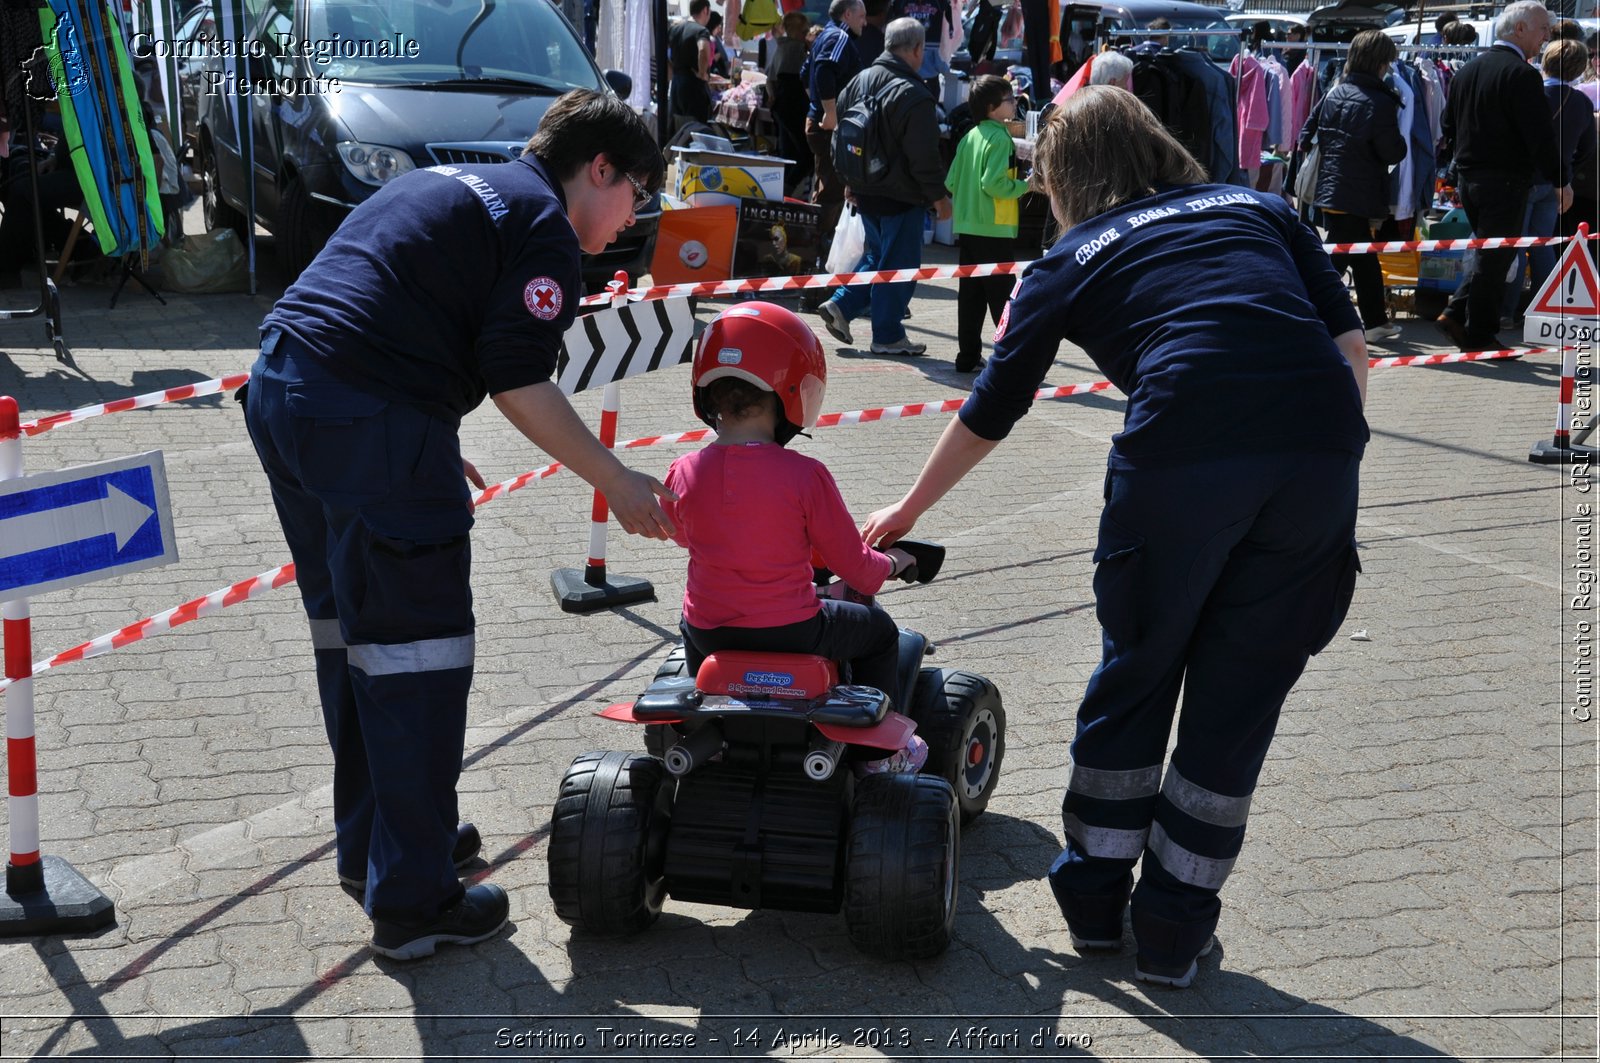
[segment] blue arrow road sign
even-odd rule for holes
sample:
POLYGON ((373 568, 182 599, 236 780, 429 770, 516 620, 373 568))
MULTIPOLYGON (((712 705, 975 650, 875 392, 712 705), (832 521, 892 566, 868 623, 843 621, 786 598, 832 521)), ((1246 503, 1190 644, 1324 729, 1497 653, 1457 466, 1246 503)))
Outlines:
POLYGON ((0 600, 8 600, 72 586, 177 561, 163 457, 159 451, 0 482, 0 600))

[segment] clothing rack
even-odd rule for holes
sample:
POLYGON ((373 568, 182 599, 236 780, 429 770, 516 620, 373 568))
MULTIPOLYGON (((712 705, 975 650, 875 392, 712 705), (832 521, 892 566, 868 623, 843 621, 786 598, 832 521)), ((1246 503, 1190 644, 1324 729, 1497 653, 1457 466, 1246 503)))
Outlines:
MULTIPOLYGON (((1098 40, 1123 52, 1135 47, 1137 39, 1174 38, 1190 38, 1190 43, 1172 45, 1163 51, 1172 53, 1191 52, 1202 56, 1209 62, 1214 61, 1209 49, 1205 45, 1193 42, 1193 38, 1212 37, 1241 39, 1245 32, 1236 28, 1213 28, 1123 29, 1100 23, 1098 40)), ((1233 83, 1234 119, 1237 124, 1237 102, 1242 92, 1243 64, 1239 62, 1227 76, 1233 83)), ((1235 169, 1249 170, 1242 159, 1235 158, 1235 169)), ((1234 136, 1237 142, 1238 131, 1235 125, 1234 136)), ((1243 54, 1242 46, 1237 54, 1243 54)))
POLYGON ((1103 34, 1104 37, 1115 38, 1195 36, 1226 37, 1241 37, 1244 31, 1232 28, 1226 29, 1203 27, 1199 28, 1183 28, 1127 30, 1109 26, 1103 34))
MULTIPOLYGON (((1432 55, 1467 54, 1477 54, 1490 50, 1494 45, 1433 45, 1411 44, 1396 46, 1401 55, 1414 52, 1425 52, 1432 55)), ((1349 42, 1338 43, 1332 42, 1260 42, 1259 49, 1335 52, 1348 52, 1352 46, 1349 42)))

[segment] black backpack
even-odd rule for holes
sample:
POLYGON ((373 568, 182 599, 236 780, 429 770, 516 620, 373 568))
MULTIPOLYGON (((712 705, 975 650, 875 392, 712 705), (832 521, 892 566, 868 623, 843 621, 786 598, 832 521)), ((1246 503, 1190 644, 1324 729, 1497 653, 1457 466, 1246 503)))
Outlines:
POLYGON ((888 170, 889 161, 883 149, 880 127, 882 120, 882 93, 864 92, 839 115, 832 142, 834 166, 844 184, 858 191, 874 183, 888 170))

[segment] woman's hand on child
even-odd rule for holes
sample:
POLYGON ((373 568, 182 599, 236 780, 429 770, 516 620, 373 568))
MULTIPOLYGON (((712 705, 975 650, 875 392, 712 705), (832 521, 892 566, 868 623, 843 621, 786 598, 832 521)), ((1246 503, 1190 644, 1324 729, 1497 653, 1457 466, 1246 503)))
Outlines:
POLYGON ((861 534, 863 541, 879 549, 884 549, 909 533, 916 522, 916 518, 905 511, 902 502, 883 508, 872 513, 863 526, 861 534))
POLYGON ((603 492, 610 507, 625 532, 655 539, 669 540, 677 530, 658 502, 657 497, 670 501, 677 501, 677 496, 656 479, 634 470, 625 470, 623 475, 603 492))

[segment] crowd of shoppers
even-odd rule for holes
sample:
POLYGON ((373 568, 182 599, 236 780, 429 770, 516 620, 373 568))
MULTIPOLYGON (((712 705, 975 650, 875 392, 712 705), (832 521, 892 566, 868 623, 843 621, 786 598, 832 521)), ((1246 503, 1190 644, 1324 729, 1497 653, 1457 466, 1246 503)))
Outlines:
MULTIPOLYGON (((1321 160, 1304 212, 1335 244, 1410 237, 1411 222, 1397 184, 1410 165, 1408 188, 1431 185, 1436 170, 1451 178, 1476 236, 1565 235, 1594 216, 1600 193, 1594 162, 1600 82, 1577 22, 1557 22, 1537 0, 1516 0, 1496 19, 1493 46, 1457 69, 1434 116, 1441 135, 1437 158, 1415 149, 1421 96, 1399 76, 1395 41, 1377 28, 1357 34, 1327 94, 1297 113, 1300 150, 1316 146, 1321 160)), ((965 5, 939 0, 832 0, 825 25, 804 46, 805 16, 791 13, 769 61, 770 97, 786 155, 804 160, 788 182, 792 192, 811 176, 824 248, 831 241, 847 201, 858 208, 866 233, 862 270, 918 266, 924 217, 950 194, 962 264, 1015 260, 1019 202, 1027 187, 1013 145, 1017 84, 1008 78, 969 81, 970 126, 940 109, 938 42, 965 5), (840 114, 860 95, 856 83, 893 98, 878 102, 891 119, 876 140, 888 171, 850 188, 833 163, 840 114), (897 15, 914 20, 924 33, 915 56, 889 42, 883 19, 897 15), (939 148, 939 122, 952 131, 946 146, 939 148), (910 93, 913 80, 927 91, 910 93)), ((1437 324, 1463 350, 1503 347, 1496 330, 1513 324, 1527 284, 1539 285, 1554 262, 1552 250, 1495 250, 1470 254, 1465 277, 1437 324)), ((872 349, 879 353, 921 355, 926 345, 908 339, 902 321, 913 284, 836 292, 814 304, 832 337, 853 344, 850 321, 873 307, 872 349)), ((997 322, 1010 287, 1001 277, 962 280, 955 366, 965 372, 981 367, 983 312, 997 322)), ((1383 275, 1375 255, 1334 255, 1334 266, 1350 278, 1367 342, 1384 343, 1401 335, 1388 309, 1383 275)), ((1097 56, 1088 83, 1134 91, 1133 62, 1111 49, 1097 56)), ((1478 31, 1446 12, 1425 44, 1473 44, 1478 31)), ((674 39, 688 63, 697 28, 693 23, 674 39)), ((1298 68, 1305 52, 1285 50, 1286 69, 1298 68)), ((683 94, 698 99, 698 85, 690 81, 683 94)))

